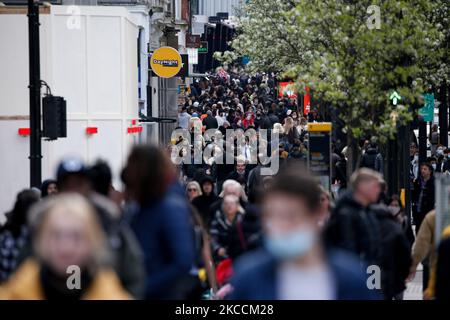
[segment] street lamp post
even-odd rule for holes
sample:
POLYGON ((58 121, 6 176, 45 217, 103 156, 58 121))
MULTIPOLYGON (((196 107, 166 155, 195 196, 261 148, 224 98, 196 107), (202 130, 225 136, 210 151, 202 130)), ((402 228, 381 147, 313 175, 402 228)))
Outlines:
POLYGON ((42 160, 41 149, 41 93, 40 66, 40 59, 39 20, 39 5, 37 0, 28 0, 28 20, 29 42, 29 88, 30 110, 30 187, 40 187, 41 183, 41 158, 42 160))

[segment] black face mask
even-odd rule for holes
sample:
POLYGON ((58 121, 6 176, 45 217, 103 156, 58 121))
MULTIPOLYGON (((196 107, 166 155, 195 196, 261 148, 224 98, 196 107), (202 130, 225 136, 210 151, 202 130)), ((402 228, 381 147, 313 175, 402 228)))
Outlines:
POLYGON ((90 272, 86 269, 82 269, 80 273, 81 277, 80 282, 80 289, 69 289, 67 286, 67 280, 69 275, 64 275, 62 276, 54 272, 50 266, 44 264, 41 268, 40 274, 40 278, 45 296, 47 300, 80 300, 89 287, 91 283, 93 278, 90 272))

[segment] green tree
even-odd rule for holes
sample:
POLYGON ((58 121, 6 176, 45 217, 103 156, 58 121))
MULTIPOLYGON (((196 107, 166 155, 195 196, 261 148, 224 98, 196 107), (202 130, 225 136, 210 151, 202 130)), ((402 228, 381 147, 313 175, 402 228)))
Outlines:
MULTIPOLYGON (((448 5, 445 1, 432 2, 424 0, 409 0, 405 1, 383 0, 249 0, 243 9, 244 14, 240 17, 239 32, 232 44, 238 55, 250 57, 248 72, 274 70, 285 76, 295 79, 300 92, 306 86, 311 87, 315 95, 324 104, 337 108, 348 138, 348 144, 355 155, 357 140, 364 137, 376 137, 383 143, 394 136, 398 125, 412 119, 411 107, 421 105, 421 96, 429 86, 437 84, 446 74, 448 66, 443 57, 448 53, 443 45, 445 38, 444 27, 436 21, 448 5), (398 106, 392 106, 388 96, 395 90, 403 97, 398 106), (374 26, 376 11, 369 10, 375 5, 379 10, 380 27, 374 26)), ((355 156, 349 161, 352 166, 356 165, 355 156)))

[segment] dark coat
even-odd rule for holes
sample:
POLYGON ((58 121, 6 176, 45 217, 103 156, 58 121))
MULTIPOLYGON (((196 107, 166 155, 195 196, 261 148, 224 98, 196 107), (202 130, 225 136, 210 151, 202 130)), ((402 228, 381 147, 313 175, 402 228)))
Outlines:
POLYGON ((209 214, 210 211, 209 211, 212 204, 219 200, 219 197, 213 193, 209 195, 203 194, 201 196, 197 197, 192 201, 192 205, 197 209, 205 225, 205 226, 209 226, 212 218, 209 214))
POLYGON ((435 205, 435 192, 434 175, 426 183, 423 192, 424 192, 420 206, 419 205, 419 199, 421 191, 421 178, 415 180, 413 184, 412 196, 413 210, 413 216, 415 224, 417 229, 419 229, 425 215, 429 212, 434 209, 435 205))
MULTIPOLYGON (((235 274, 231 281, 231 283, 234 289, 230 297, 231 300, 275 300, 278 298, 277 287, 277 268, 279 263, 268 253, 262 249, 245 255, 235 263, 235 274)), ((369 300, 380 299, 376 291, 369 290, 366 285, 367 275, 364 275, 356 258, 349 254, 336 250, 329 250, 327 255, 330 268, 333 274, 336 284, 336 291, 335 295, 338 300, 369 300)))
POLYGON ((383 160, 381 155, 377 150, 376 148, 369 148, 362 157, 360 167, 364 167, 369 168, 378 172, 382 173, 383 169, 383 160))
POLYGON ((210 230, 212 246, 215 261, 219 261, 223 259, 216 254, 220 248, 225 248, 227 253, 227 257, 233 260, 247 250, 247 243, 243 225, 244 215, 243 213, 238 213, 232 223, 228 224, 223 213, 218 210, 212 220, 210 230))
POLYGON ((376 218, 369 210, 354 200, 352 193, 345 193, 338 201, 327 224, 324 235, 326 243, 333 247, 341 248, 352 252, 361 258, 366 264, 378 264, 380 255, 379 249, 380 243, 378 225, 376 218))
POLYGON ((378 218, 381 243, 381 259, 380 264, 382 280, 381 280, 382 290, 386 299, 391 300, 395 295, 399 294, 405 290, 405 281, 408 276, 411 263, 412 262, 410 245, 401 225, 395 219, 386 206, 376 205, 369 208, 378 218))
POLYGON ((206 130, 211 129, 217 129, 218 127, 218 123, 216 118, 211 116, 207 116, 207 117, 203 119, 203 124, 206 128, 206 130))
POLYGON ((132 222, 132 227, 142 248, 145 258, 145 267, 147 277, 145 283, 146 292, 145 297, 148 299, 168 299, 173 298, 176 293, 173 289, 179 279, 188 274, 194 262, 194 247, 192 233, 192 226, 190 223, 190 214, 184 196, 183 192, 178 184, 174 184, 162 199, 153 201, 142 207, 132 222))
POLYGON ((235 170, 228 175, 226 179, 231 179, 236 181, 242 184, 246 185, 247 183, 249 172, 248 170, 245 170, 244 174, 240 174, 235 170))
MULTIPOLYGON (((263 116, 262 116, 260 120, 259 125, 261 129, 271 129, 273 124, 269 116, 265 115, 263 116)), ((256 125, 256 120, 255 122, 255 127, 256 125)))
POLYGON ((449 273, 450 267, 450 239, 445 239, 447 240, 443 240, 439 246, 438 253, 438 258, 436 274, 436 291, 435 295, 437 300, 444 302, 450 301, 450 271, 449 273))
POLYGON ((268 114, 268 117, 271 123, 270 129, 271 128, 272 128, 275 123, 280 123, 280 119, 276 114, 272 113, 268 114))

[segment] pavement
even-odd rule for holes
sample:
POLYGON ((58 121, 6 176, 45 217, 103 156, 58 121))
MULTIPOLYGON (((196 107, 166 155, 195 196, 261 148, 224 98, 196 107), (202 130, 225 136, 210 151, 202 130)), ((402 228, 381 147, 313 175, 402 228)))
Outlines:
POLYGON ((407 283, 407 287, 405 291, 404 292, 404 300, 423 300, 422 289, 422 267, 420 264, 419 266, 414 279, 411 282, 407 283))

